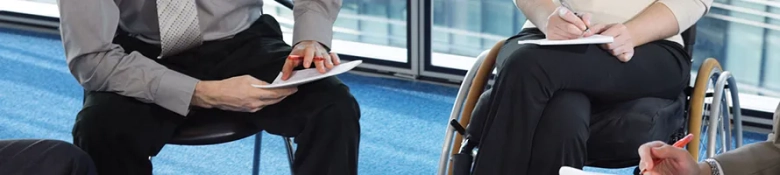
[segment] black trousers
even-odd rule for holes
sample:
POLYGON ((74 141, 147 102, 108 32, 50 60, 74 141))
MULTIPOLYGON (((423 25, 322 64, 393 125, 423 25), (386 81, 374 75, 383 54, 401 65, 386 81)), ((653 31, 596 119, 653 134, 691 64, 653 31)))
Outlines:
MULTIPOLYGON (((360 111, 357 102, 350 93, 348 87, 335 77, 331 77, 300 86, 298 91, 281 102, 267 107, 255 113, 224 111, 216 109, 192 109, 188 116, 183 117, 154 104, 143 103, 135 99, 108 92, 86 92, 84 107, 78 114, 73 131, 74 143, 88 153, 96 163, 99 174, 152 174, 152 166, 148 156, 155 156, 169 140, 178 126, 190 120, 237 120, 252 124, 272 134, 295 137, 297 145, 293 167, 295 174, 329 174, 348 175, 357 173, 357 165, 360 129, 359 123, 360 111)), ((163 65, 202 80, 219 80, 247 74, 267 82, 272 82, 281 70, 291 47, 282 40, 282 33, 276 20, 272 16, 264 15, 248 29, 227 40, 205 42, 203 45, 172 57, 156 60, 163 65)), ((159 53, 160 47, 147 44, 127 35, 118 35, 113 42, 122 46, 128 52, 137 51, 154 60, 159 53)))
POLYGON ((43 175, 97 175, 95 166, 89 156, 79 148, 67 142, 56 140, 42 140, 26 139, 24 140, 0 140, 0 174, 7 175, 26 175, 30 174, 43 175))
MULTIPOLYGON (((679 44, 667 41, 656 41, 635 48, 635 55, 630 62, 623 63, 606 51, 595 45, 554 46, 522 45, 517 44, 517 40, 540 39, 545 36, 537 29, 526 29, 516 36, 507 40, 497 57, 498 74, 493 89, 479 102, 486 112, 488 119, 481 135, 480 150, 474 165, 474 174, 482 175, 507 174, 550 175, 557 174, 561 166, 583 167, 587 159, 587 143, 591 135, 591 123, 599 122, 590 116, 603 106, 644 97, 653 97, 675 99, 688 84, 690 64, 689 57, 679 44)), ((633 137, 627 133, 625 137, 633 137)))

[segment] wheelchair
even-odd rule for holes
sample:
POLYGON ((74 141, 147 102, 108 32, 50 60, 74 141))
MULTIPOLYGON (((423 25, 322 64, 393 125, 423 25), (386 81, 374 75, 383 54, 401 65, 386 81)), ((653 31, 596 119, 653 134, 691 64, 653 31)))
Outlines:
MULTIPOLYGON (((682 138, 689 133, 694 135, 693 139, 686 147, 687 151, 692 155, 694 159, 700 161, 726 151, 742 146, 742 128, 741 113, 736 80, 729 71, 724 71, 717 60, 713 58, 709 58, 704 61, 699 69, 692 86, 688 86, 681 94, 679 99, 675 100, 652 98, 637 99, 633 104, 651 103, 647 101, 666 100, 671 103, 673 114, 677 116, 678 126, 668 127, 674 129, 665 141, 670 144, 682 138), (732 144, 731 132, 736 135, 736 144, 732 144), (706 149, 706 152, 699 152, 706 149), (704 138, 702 133, 706 133, 704 138)), ((495 44, 492 48, 481 53, 472 67, 467 73, 460 87, 449 119, 438 167, 438 175, 460 175, 471 174, 472 164, 478 151, 479 139, 470 139, 466 127, 484 127, 482 126, 469 126, 473 112, 482 93, 490 88, 492 78, 495 67, 496 57, 506 40, 502 40, 495 44)), ((625 168, 638 165, 638 155, 626 155, 623 161, 610 161, 590 160, 591 153, 585 166, 604 168, 625 168)), ((691 56, 695 42, 696 26, 694 25, 682 33, 685 49, 691 56)), ((631 108, 630 110, 642 110, 646 111, 667 110, 650 108, 638 109, 631 108)), ((615 113, 599 115, 621 115, 626 113, 615 113)), ((634 168, 634 174, 638 174, 638 168, 634 168)), ((630 125, 643 123, 628 123, 630 125)), ((671 123, 667 122, 659 125, 671 123)))

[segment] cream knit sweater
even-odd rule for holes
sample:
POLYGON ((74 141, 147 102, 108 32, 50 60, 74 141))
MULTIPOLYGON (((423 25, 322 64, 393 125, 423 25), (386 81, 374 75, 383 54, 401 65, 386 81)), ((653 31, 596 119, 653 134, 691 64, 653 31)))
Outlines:
MULTIPOLYGON (((624 23, 640 13, 646 8, 656 2, 662 3, 668 7, 673 13, 677 20, 679 31, 677 35, 668 38, 666 39, 684 45, 682 38, 679 34, 697 22, 702 16, 708 12, 713 0, 567 0, 573 11, 581 13, 588 13, 592 14, 592 24, 624 23)), ((523 28, 530 28, 535 27, 530 21, 527 20, 523 28)), ((559 0, 552 0, 556 5, 560 5, 559 0)), ((512 0, 517 4, 517 0, 512 0)))

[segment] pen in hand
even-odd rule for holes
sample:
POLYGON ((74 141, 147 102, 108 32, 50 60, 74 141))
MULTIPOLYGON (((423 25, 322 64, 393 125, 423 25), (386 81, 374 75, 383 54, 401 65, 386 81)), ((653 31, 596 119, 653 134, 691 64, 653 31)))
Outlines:
MULTIPOLYGON (((682 148, 690 142, 693 138, 693 134, 688 134, 683 138, 674 143, 672 146, 678 148, 682 148)), ((658 160, 653 160, 653 165, 654 167, 660 164, 664 160, 660 159, 656 159, 658 160)), ((648 169, 644 169, 638 174, 644 174, 647 170, 648 169)))
MULTIPOLYGON (((559 0, 561 5, 565 8, 572 12, 573 14, 581 19, 583 19, 584 15, 575 11, 571 7, 566 1, 567 0, 559 0)), ((590 31, 589 24, 586 24, 586 29, 582 32, 583 33, 579 36, 582 37, 587 33, 590 31)), ((584 20, 583 22, 585 22, 584 20)))

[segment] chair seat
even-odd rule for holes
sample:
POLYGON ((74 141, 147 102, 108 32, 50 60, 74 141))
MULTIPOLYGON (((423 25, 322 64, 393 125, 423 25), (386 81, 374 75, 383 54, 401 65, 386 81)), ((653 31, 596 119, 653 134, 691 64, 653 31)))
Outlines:
POLYGON ((251 123, 241 120, 216 116, 212 117, 192 119, 188 119, 181 125, 179 127, 170 142, 170 144, 187 145, 203 145, 216 144, 234 141, 253 135, 261 131, 261 130, 251 123))
POLYGON ((657 140, 669 142, 674 134, 682 128, 685 122, 684 110, 685 95, 681 94, 679 98, 675 100, 664 99, 660 98, 642 98, 617 104, 596 112, 592 117, 595 122, 591 122, 591 138, 588 142, 588 160, 586 165, 607 168, 621 168, 638 165, 638 156, 636 151, 641 144, 657 140))

